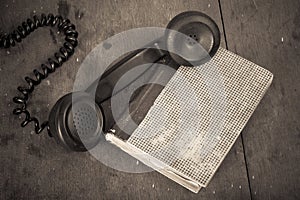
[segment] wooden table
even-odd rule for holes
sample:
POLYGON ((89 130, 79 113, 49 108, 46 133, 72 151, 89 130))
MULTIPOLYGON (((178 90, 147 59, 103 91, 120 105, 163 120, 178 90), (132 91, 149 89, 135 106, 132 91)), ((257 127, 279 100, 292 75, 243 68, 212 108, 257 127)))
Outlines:
POLYGON ((19 125, 21 120, 12 115, 13 104, 11 98, 16 95, 16 87, 22 83, 23 76, 28 74, 54 52, 63 40, 59 35, 47 28, 36 31, 14 48, 0 51, 0 97, 1 101, 0 130, 0 195, 1 199, 66 199, 193 199, 300 199, 300 150, 300 107, 297 102, 300 98, 299 86, 300 58, 300 2, 296 0, 253 0, 249 1, 231 0, 198 0, 185 1, 181 0, 157 0, 101 1, 93 0, 80 2, 73 0, 44 2, 36 0, 2 0, 0 7, 0 31, 9 31, 28 17, 44 12, 64 15, 75 23, 79 32, 79 45, 74 56, 52 76, 38 87, 31 99, 32 112, 43 119, 47 119, 49 111, 59 97, 71 91, 77 70, 85 56, 100 42, 117 33, 133 28, 151 26, 165 27, 169 20, 180 12, 188 10, 199 10, 211 16, 217 23, 222 33, 222 46, 270 70, 274 75, 274 81, 266 95, 212 180, 208 187, 195 194, 180 186, 156 172, 141 174, 130 174, 114 170, 102 164, 87 153, 70 153, 58 147, 53 139, 49 139, 47 134, 35 135, 32 131, 32 125, 22 129, 19 125))

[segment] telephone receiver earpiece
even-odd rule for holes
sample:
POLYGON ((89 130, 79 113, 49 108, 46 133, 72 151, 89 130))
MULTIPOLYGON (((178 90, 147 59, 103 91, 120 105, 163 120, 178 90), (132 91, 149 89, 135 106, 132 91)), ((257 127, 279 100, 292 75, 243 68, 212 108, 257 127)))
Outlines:
POLYGON ((53 107, 49 115, 49 128, 50 132, 57 142, 67 148, 76 151, 85 151, 97 145, 102 136, 103 122, 104 121, 102 112, 100 108, 91 97, 88 93, 81 92, 70 93, 66 95, 59 99, 53 107))

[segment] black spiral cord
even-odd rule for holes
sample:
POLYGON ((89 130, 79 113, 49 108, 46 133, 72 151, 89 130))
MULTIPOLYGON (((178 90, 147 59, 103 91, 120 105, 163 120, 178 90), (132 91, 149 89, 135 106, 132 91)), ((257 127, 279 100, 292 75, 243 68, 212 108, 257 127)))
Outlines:
POLYGON ((14 46, 36 29, 40 27, 49 26, 53 26, 57 25, 57 27, 60 32, 64 32, 65 36, 65 42, 58 52, 54 53, 54 58, 48 58, 48 62, 44 64, 41 64, 41 70, 36 69, 32 70, 35 77, 35 80, 27 76, 26 75, 25 80, 28 84, 27 88, 19 86, 17 89, 22 94, 22 98, 18 96, 13 98, 13 102, 23 107, 18 107, 13 110, 13 114, 18 115, 24 114, 25 118, 21 125, 23 127, 24 127, 31 122, 33 122, 35 127, 35 133, 38 134, 42 132, 46 128, 48 132, 49 136, 52 136, 49 130, 48 121, 46 121, 41 124, 37 118, 30 115, 30 113, 27 109, 27 104, 29 99, 29 95, 34 91, 35 86, 39 85, 43 79, 47 78, 49 74, 54 72, 56 68, 60 67, 63 63, 67 61, 72 54, 73 56, 74 50, 78 43, 77 36, 78 38, 78 33, 75 29, 75 25, 71 23, 69 19, 65 19, 61 16, 55 16, 51 14, 46 15, 42 13, 40 18, 35 15, 32 20, 29 18, 25 21, 19 26, 15 30, 8 34, 0 34, 0 48, 9 48, 10 46, 14 46))

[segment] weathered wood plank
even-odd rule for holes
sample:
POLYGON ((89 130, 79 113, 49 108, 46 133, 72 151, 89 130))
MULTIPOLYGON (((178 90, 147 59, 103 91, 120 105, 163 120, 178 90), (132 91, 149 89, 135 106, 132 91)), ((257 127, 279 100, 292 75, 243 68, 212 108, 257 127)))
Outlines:
MULTIPOLYGON (((0 177, 1 199, 18 198, 57 198, 118 199, 250 199, 242 145, 240 138, 236 143, 208 187, 197 194, 192 193, 159 174, 155 172, 144 174, 129 174, 115 170, 105 166, 93 158, 87 153, 70 153, 57 146, 53 139, 49 139, 46 135, 38 135, 30 134, 32 127, 28 126, 24 129, 19 127, 20 120, 11 114, 12 106, 11 98, 16 94, 16 87, 22 82, 23 76, 35 68, 57 49, 63 40, 60 36, 46 28, 35 32, 20 44, 8 51, 0 50, 0 74, 1 124, 0 128, 1 136, 1 154, 0 177)), ((117 1, 60 1, 42 2, 37 0, 11 1, 2 1, 0 8, 1 15, 0 22, 1 30, 8 31, 25 19, 35 13, 47 12, 59 13, 68 17, 75 23, 80 34, 79 38, 80 42, 75 54, 68 62, 37 89, 32 97, 30 105, 34 114, 43 119, 47 119, 49 111, 58 98, 67 92, 71 92, 75 76, 81 62, 90 51, 100 42, 112 35, 135 27, 154 26, 165 27, 169 20, 178 13, 188 10, 199 10, 206 13, 216 20, 220 28, 222 28, 218 2, 208 0, 198 1, 194 0, 190 1, 179 0, 173 1, 158 0, 152 1, 141 0, 117 1)), ((226 46, 223 38, 222 47, 226 46)))
POLYGON ((284 1, 276 0, 254 0, 245 2, 237 0, 222 1, 222 8, 228 45, 229 49, 270 70, 274 75, 274 79, 273 84, 255 113, 243 132, 243 136, 245 147, 247 164, 249 171, 250 183, 253 199, 300 199, 300 175, 299 160, 300 156, 299 145, 300 128, 299 124, 300 112, 299 100, 300 96, 299 90, 300 84, 299 80, 300 70, 299 66, 300 58, 300 2, 291 0, 284 1))

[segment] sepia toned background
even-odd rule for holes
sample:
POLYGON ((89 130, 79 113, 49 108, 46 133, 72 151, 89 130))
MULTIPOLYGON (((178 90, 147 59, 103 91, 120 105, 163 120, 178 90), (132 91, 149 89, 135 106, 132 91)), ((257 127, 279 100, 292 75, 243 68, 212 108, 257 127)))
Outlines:
POLYGON ((12 115, 13 108, 12 97, 17 94, 16 87, 23 83, 23 77, 29 74, 57 50, 64 40, 54 29, 45 28, 35 31, 20 44, 7 50, 0 49, 0 199, 142 199, 300 199, 300 121, 300 107, 298 103, 300 96, 300 66, 300 1, 294 0, 283 1, 279 0, 193 0, 189 1, 183 0, 134 0, 122 1, 94 0, 82 1, 70 0, 66 1, 8 0, 1 0, 0 9, 0 32, 9 32, 24 20, 36 14, 47 13, 59 14, 70 19, 76 26, 79 33, 79 44, 73 57, 38 87, 32 96, 29 107, 34 115, 46 120, 50 110, 58 98, 71 91, 77 70, 87 54, 102 41, 115 34, 133 28, 153 26, 165 27, 171 18, 182 11, 193 10, 201 11, 212 17, 218 25, 222 34, 221 46, 266 68, 274 74, 273 83, 264 98, 207 188, 203 189, 196 195, 156 172, 141 174, 131 174, 117 171, 102 164, 87 153, 71 153, 57 145, 47 134, 35 135, 30 125, 25 128, 20 128, 21 119, 12 115))

